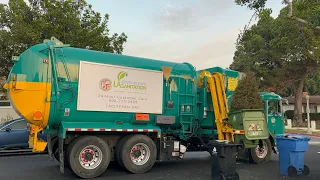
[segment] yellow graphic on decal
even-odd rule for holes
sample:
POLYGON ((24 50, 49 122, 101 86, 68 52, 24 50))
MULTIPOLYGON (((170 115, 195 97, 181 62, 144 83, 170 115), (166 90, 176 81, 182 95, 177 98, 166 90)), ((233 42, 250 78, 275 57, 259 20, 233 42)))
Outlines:
POLYGON ((228 77, 228 91, 234 91, 238 85, 238 78, 228 77))

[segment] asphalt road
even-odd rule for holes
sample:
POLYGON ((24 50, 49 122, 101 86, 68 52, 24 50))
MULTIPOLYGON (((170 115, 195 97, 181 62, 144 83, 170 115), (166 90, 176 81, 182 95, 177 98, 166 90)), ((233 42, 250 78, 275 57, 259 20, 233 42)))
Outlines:
MULTIPOLYGON (((180 180, 210 180, 211 176, 210 168, 211 168, 209 154, 205 153, 192 152, 187 154, 184 160, 156 163, 150 172, 143 174, 131 174, 119 168, 113 164, 102 176, 96 179, 120 180, 118 179, 143 180, 171 180, 175 179, 180 180)), ((48 155, 29 155, 27 156, 16 156, 0 157, 0 179, 3 180, 45 180, 56 180, 79 179, 68 170, 67 169, 64 175, 60 173, 58 163, 49 161, 48 155)), ((238 163, 238 170, 241 180, 281 180, 285 179, 296 180, 320 180, 320 138, 313 138, 310 142, 309 151, 305 153, 305 164, 309 166, 311 173, 307 176, 291 178, 285 176, 279 175, 278 155, 273 155, 271 160, 266 164, 258 165, 242 163, 238 163)))

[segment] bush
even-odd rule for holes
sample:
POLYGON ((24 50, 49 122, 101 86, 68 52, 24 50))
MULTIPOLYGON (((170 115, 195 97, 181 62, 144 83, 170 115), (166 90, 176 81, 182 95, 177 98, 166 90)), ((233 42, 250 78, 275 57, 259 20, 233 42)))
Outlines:
POLYGON ((261 99, 257 82, 255 79, 255 76, 251 73, 247 73, 245 77, 241 80, 240 81, 238 86, 235 90, 233 96, 232 94, 232 99, 230 107, 230 111, 234 111, 246 109, 263 109, 263 102, 261 99))
MULTIPOLYGON (((320 120, 320 113, 309 113, 310 117, 310 120, 320 120)), ((287 110, 285 113, 286 117, 289 119, 293 120, 294 114, 294 110, 287 110)), ((303 113, 302 116, 303 120, 306 119, 307 119, 307 113, 303 113)))

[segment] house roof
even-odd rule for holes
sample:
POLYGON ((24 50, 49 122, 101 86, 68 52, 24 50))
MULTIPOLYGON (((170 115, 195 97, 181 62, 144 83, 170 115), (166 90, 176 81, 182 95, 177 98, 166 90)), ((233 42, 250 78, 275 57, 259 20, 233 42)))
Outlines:
MULTIPOLYGON (((315 104, 319 105, 318 104, 320 105, 320 96, 310 96, 309 103, 310 104, 315 104)), ((294 104, 295 97, 288 97, 284 98, 287 99, 289 103, 290 104, 294 104)), ((302 99, 302 103, 305 104, 306 104, 306 99, 304 96, 302 99)))

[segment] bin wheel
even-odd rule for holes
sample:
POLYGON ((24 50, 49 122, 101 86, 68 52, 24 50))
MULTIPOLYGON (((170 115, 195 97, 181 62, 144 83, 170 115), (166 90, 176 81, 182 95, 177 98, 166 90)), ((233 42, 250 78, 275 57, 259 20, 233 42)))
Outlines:
POLYGON ((304 168, 302 173, 304 174, 302 175, 308 175, 310 172, 310 170, 308 166, 306 165, 304 165, 304 168))
POLYGON ((212 177, 212 180, 226 180, 226 179, 224 174, 220 172, 220 173, 217 174, 212 177))
POLYGON ((235 175, 234 180, 240 180, 240 177, 238 172, 236 172, 235 175))
POLYGON ((289 166, 288 169, 288 173, 289 177, 293 177, 297 176, 297 169, 295 167, 291 166, 289 166))

